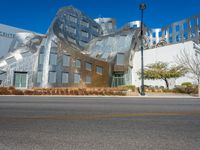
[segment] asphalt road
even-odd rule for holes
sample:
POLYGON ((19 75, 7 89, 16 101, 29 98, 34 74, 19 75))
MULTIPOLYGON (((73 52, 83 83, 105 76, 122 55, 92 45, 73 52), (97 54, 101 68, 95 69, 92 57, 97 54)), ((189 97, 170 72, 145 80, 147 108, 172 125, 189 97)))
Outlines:
POLYGON ((184 98, 151 98, 105 97, 29 97, 31 96, 18 97, 2 96, 0 99, 0 150, 200 150, 200 99, 184 98))

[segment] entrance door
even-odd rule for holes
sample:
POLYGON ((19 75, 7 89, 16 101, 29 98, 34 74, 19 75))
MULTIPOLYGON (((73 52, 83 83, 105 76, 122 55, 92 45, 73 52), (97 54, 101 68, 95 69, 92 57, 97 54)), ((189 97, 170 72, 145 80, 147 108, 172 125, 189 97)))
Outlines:
POLYGON ((14 75, 14 86, 17 88, 27 88, 27 72, 15 72, 14 75))

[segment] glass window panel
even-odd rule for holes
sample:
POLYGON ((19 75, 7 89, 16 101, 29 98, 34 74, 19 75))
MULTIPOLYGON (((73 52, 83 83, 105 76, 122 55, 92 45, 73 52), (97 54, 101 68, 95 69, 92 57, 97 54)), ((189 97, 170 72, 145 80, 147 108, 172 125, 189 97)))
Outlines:
POLYGON ((103 73, 103 68, 99 66, 97 66, 96 69, 96 73, 101 74, 103 73))
POLYGON ((80 23, 82 26, 89 27, 89 23, 85 21, 81 20, 80 23))
POLYGON ((27 78, 26 74, 21 74, 21 87, 25 88, 26 86, 27 79, 26 76, 27 78))
POLYGON ((180 26, 178 24, 176 27, 176 31, 177 33, 180 29, 180 26))
POLYGON ((83 41, 79 41, 80 46, 83 46, 84 47, 87 43, 83 41))
POLYGON ((184 30, 187 30, 188 28, 188 23, 186 21, 183 25, 184 30))
POLYGON ((68 41, 73 42, 71 43, 76 43, 76 40, 70 37, 67 37, 68 41))
POLYGON ((63 55, 63 66, 69 66, 70 64, 70 56, 68 55, 63 55))
POLYGON ((156 33, 154 31, 152 35, 155 39, 156 36, 156 33))
POLYGON ((88 37, 90 35, 85 31, 81 31, 81 35, 84 37, 88 37))
POLYGON ((41 83, 42 81, 42 72, 40 71, 38 72, 37 73, 37 83, 41 83))
POLYGON ((50 65, 56 65, 57 63, 57 54, 50 54, 50 65))
POLYGON ((66 30, 71 33, 76 34, 76 29, 72 27, 68 26, 66 26, 66 30))
POLYGON ((77 23, 77 18, 73 16, 69 15, 69 20, 72 22, 77 23))
POLYGON ((15 73, 15 87, 20 87, 21 77, 19 73, 15 73))
POLYGON ((69 73, 62 73, 62 83, 68 83, 69 81, 69 73))
POLYGON ((92 26, 92 29, 96 32, 98 32, 98 27, 92 26))
POLYGON ((92 83, 91 82, 91 76, 87 75, 86 77, 86 81, 84 81, 88 84, 92 83))
POLYGON ((39 64, 43 64, 44 62, 44 54, 40 54, 39 57, 39 64))
POLYGON ((27 73, 14 73, 14 78, 15 84, 14 82, 15 87, 20 88, 26 88, 27 86, 27 73))
POLYGON ((123 65, 124 63, 124 54, 122 53, 118 53, 117 56, 117 65, 123 65))
POLYGON ((81 67, 81 61, 78 59, 76 59, 75 64, 76 67, 79 68, 81 67))
POLYGON ((49 83, 56 83, 56 72, 49 72, 49 83))
POLYGON ((91 71, 92 69, 92 64, 87 62, 86 63, 86 70, 87 70, 91 71))
POLYGON ((76 73, 74 75, 74 83, 80 83, 80 74, 76 73))

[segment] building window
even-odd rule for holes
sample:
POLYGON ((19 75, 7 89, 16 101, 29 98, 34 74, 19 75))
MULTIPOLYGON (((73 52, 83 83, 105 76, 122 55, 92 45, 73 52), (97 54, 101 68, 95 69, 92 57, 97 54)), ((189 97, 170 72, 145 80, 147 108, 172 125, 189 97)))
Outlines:
POLYGON ((103 72, 103 68, 99 66, 96 66, 96 73, 101 74, 102 76, 103 72))
POLYGON ((56 72, 49 72, 49 83, 56 83, 56 72))
POLYGON ((62 83, 68 83, 69 81, 69 73, 62 73, 62 83))
POLYGON ((39 55, 39 64, 43 64, 44 62, 44 54, 43 53, 39 55))
POLYGON ((184 36, 183 34, 184 38, 184 40, 188 40, 188 33, 186 32, 184 32, 184 36))
POLYGON ((157 37, 156 36, 156 33, 154 31, 152 34, 153 38, 157 37))
POLYGON ((91 35, 91 39, 97 38, 96 37, 96 36, 92 34, 91 35))
POLYGON ((72 27, 68 26, 66 26, 66 30, 71 33, 76 34, 76 29, 72 27))
POLYGON ((118 53, 117 56, 117 60, 116 61, 117 65, 124 65, 124 53, 118 53))
POLYGON ((69 15, 69 20, 72 22, 77 23, 77 18, 73 16, 69 15))
POLYGON ((49 64, 52 65, 56 65, 57 63, 57 54, 50 54, 50 59, 49 64))
POLYGON ((79 45, 83 47, 86 46, 87 43, 83 41, 79 41, 79 45))
POLYGON ((91 76, 90 75, 86 75, 85 83, 87 84, 91 84, 91 76))
POLYGON ((169 43, 173 43, 173 39, 170 35, 169 39, 169 43))
POLYGON ((81 63, 80 59, 76 59, 75 63, 75 67, 80 68, 81 67, 81 63))
POLYGON ((190 26, 191 28, 195 27, 196 23, 194 19, 193 19, 191 20, 190 21, 190 26))
POLYGON ((86 70, 87 70, 91 71, 92 69, 92 64, 87 62, 86 63, 86 70))
POLYGON ((70 64, 70 56, 68 55, 63 55, 63 66, 69 66, 70 64))
POLYGON ((186 21, 183 25, 184 30, 188 30, 188 23, 186 21))
POLYGON ((37 83, 41 83, 42 81, 42 72, 40 71, 38 72, 37 73, 37 83))
POLYGON ((70 37, 67 37, 68 41, 74 43, 76 43, 76 40, 70 37))
POLYGON ((89 27, 89 23, 85 21, 81 20, 80 23, 82 26, 89 27))
POLYGON ((176 28, 176 32, 179 32, 180 28, 180 26, 178 25, 174 28, 176 28))
POLYGON ((84 37, 88 37, 90 35, 85 31, 81 31, 81 35, 84 37))
POLYGON ((80 83, 80 74, 79 73, 75 73, 74 76, 74 83, 80 83))
POLYGON ((98 32, 98 27, 94 26, 92 26, 92 29, 96 32, 98 32))
POLYGON ((27 88, 27 72, 15 72, 14 75, 14 86, 17 88, 27 88))

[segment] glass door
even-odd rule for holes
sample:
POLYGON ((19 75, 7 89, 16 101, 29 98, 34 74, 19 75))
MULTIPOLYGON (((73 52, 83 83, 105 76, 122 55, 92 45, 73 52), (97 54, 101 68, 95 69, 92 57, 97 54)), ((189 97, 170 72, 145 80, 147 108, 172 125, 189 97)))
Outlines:
POLYGON ((17 88, 27 88, 27 72, 15 72, 14 75, 14 86, 17 88))

